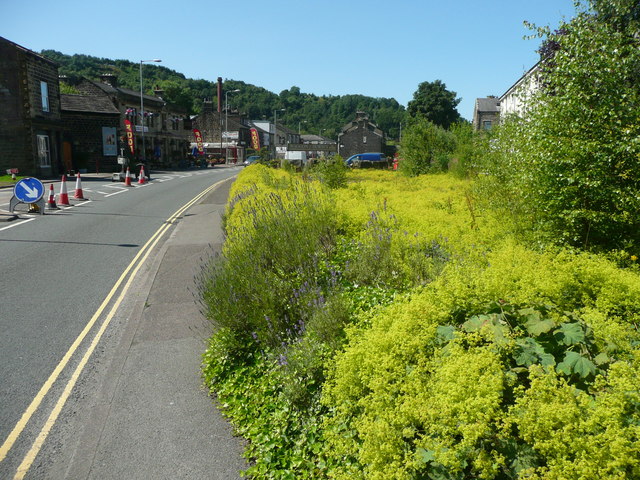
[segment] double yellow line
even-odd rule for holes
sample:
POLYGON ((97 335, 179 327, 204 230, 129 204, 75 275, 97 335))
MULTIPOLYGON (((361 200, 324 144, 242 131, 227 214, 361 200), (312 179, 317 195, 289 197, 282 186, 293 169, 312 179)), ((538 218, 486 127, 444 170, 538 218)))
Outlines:
POLYGON ((20 419, 0 448, 0 463, 4 460, 34 414, 62 372, 76 353, 81 344, 100 318, 124 282, 126 283, 99 328, 67 383, 39 434, 17 470, 14 480, 22 480, 29 470, 46 439, 58 418, 79 377, 118 309, 139 270, 147 259, 154 248, 167 231, 186 210, 192 206, 226 180, 222 180, 210 186, 183 206, 167 219, 163 225, 153 235, 141 249, 122 274, 100 306, 53 371, 22 415, 20 419))

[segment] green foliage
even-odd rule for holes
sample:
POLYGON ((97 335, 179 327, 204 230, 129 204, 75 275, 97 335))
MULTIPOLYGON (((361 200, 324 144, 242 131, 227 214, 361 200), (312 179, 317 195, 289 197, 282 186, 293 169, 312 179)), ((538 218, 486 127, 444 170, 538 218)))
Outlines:
POLYGON ((640 122, 638 116, 640 69, 640 52, 636 31, 619 27, 631 20, 612 16, 624 4, 627 12, 637 12, 636 2, 595 2, 607 15, 594 15, 582 13, 555 33, 547 35, 547 41, 556 45, 553 55, 543 61, 539 75, 540 88, 529 103, 525 118, 514 121, 504 127, 498 138, 500 154, 487 158, 485 171, 491 174, 485 191, 497 191, 498 195, 492 197, 495 204, 509 205, 520 226, 525 227, 535 239, 545 244, 552 243, 598 249, 627 248, 640 242, 640 221, 636 213, 640 207, 640 198, 637 193, 640 183, 637 166, 640 155, 640 122))
POLYGON ((455 150, 455 138, 451 133, 423 118, 418 118, 411 122, 404 132, 400 152, 402 159, 400 169, 408 175, 413 176, 428 173, 447 171, 450 155, 455 150))
POLYGON ((493 135, 491 131, 482 130, 480 131, 475 131, 472 124, 468 122, 459 122, 454 124, 450 127, 450 131, 453 135, 455 139, 455 149, 452 154, 449 164, 449 170, 457 176, 463 178, 472 176, 478 173, 478 167, 490 150, 490 142, 493 135))
POLYGON ((456 108, 462 99, 456 98, 456 92, 448 91, 445 84, 441 80, 437 80, 433 82, 423 82, 419 84, 418 89, 414 94, 413 99, 408 104, 407 111, 408 115, 414 118, 422 118, 436 125, 446 129, 459 120, 460 116, 456 108))
MULTIPOLYGON (((328 138, 336 138, 344 125, 353 120, 359 110, 366 111, 373 122, 389 135, 397 139, 399 126, 405 115, 405 108, 392 98, 375 98, 362 95, 322 96, 301 92, 299 87, 294 86, 277 94, 260 87, 236 80, 224 80, 223 90, 228 92, 237 89, 241 91, 228 96, 229 108, 244 113, 249 119, 271 119, 274 110, 285 108, 284 112, 278 115, 278 121, 295 131, 317 134, 321 129, 328 138)), ((163 88, 165 100, 186 109, 188 113, 200 112, 204 98, 216 101, 217 82, 208 80, 187 78, 182 74, 158 64, 144 64, 145 89, 146 93, 152 93, 155 86, 163 88)), ((66 55, 54 50, 43 50, 41 54, 59 63, 59 73, 71 78, 82 76, 96 80, 103 74, 107 72, 117 75, 121 86, 139 92, 139 63, 122 60, 114 60, 83 55, 66 55)))
POLYGON ((452 479, 471 478, 497 479, 632 478, 640 477, 640 395, 636 384, 640 368, 640 280, 635 257, 621 251, 611 258, 567 250, 533 251, 510 237, 500 219, 487 210, 469 222, 469 181, 446 175, 408 177, 385 171, 348 171, 346 187, 332 190, 306 176, 301 181, 293 174, 259 165, 243 170, 233 186, 225 221, 227 240, 221 256, 203 276, 204 295, 216 332, 205 355, 203 375, 241 435, 248 440, 247 455, 253 462, 247 474, 254 478, 452 479))
POLYGON ((335 155, 328 158, 324 157, 320 158, 312 167, 313 174, 324 184, 331 189, 335 189, 345 187, 347 183, 347 168, 344 164, 342 157, 338 155, 335 155))
POLYGON ((631 384, 639 369, 637 343, 640 339, 635 308, 623 312, 611 310, 611 292, 624 284, 636 291, 640 286, 637 275, 616 279, 615 268, 595 258, 547 254, 535 255, 506 244, 489 254, 484 267, 466 261, 444 271, 436 281, 409 299, 397 301, 372 315, 370 322, 350 331, 347 348, 337 357, 324 390, 323 402, 330 410, 324 425, 328 451, 335 451, 329 473, 330 478, 426 478, 443 479, 476 478, 506 479, 525 478, 634 478, 639 474, 640 394, 631 384), (608 417, 605 405, 615 397, 615 411, 608 417), (617 437, 616 446, 603 445, 617 437))

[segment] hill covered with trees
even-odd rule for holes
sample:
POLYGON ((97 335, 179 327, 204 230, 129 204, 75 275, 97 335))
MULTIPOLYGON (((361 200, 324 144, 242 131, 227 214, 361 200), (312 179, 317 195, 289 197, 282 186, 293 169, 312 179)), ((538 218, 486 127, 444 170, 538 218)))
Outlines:
MULTIPOLYGON (((401 123, 405 116, 405 108, 392 98, 375 98, 357 94, 338 96, 318 96, 311 93, 302 93, 299 87, 293 86, 277 94, 260 87, 237 80, 226 79, 223 84, 226 91, 240 89, 229 103, 252 119, 272 119, 274 110, 285 108, 278 115, 278 120, 293 130, 304 133, 319 134, 335 139, 343 126, 354 118, 358 109, 367 112, 370 118, 392 139, 398 138, 401 123)), ((156 85, 164 90, 164 99, 184 108, 190 113, 198 113, 205 98, 217 102, 217 89, 215 80, 194 79, 186 78, 184 74, 160 65, 145 65, 144 91, 151 94, 156 85)), ((104 73, 116 74, 121 87, 139 90, 139 63, 123 60, 115 60, 79 54, 69 55, 53 50, 41 50, 41 54, 59 64, 59 73, 70 78, 81 76, 96 80, 104 73)))

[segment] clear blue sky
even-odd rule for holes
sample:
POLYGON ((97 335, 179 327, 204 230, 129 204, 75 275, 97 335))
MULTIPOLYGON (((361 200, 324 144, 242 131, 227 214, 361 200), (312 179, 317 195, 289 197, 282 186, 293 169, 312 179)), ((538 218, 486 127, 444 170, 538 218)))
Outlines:
POLYGON ((187 1, 149 0, 101 2, 82 0, 0 0, 0 35, 31 50, 53 49, 66 54, 82 54, 138 62, 143 59, 161 58, 163 65, 196 79, 215 80, 218 76, 257 85, 276 93, 295 85, 305 92, 320 95, 362 94, 367 96, 394 98, 406 107, 421 82, 441 80, 462 99, 458 109, 463 117, 471 120, 475 98, 502 94, 537 61, 536 49, 540 41, 522 39, 531 33, 523 24, 524 20, 555 28, 561 19, 575 16, 573 0, 453 0, 449 1, 417 0, 335 0, 209 1, 197 0, 187 1))

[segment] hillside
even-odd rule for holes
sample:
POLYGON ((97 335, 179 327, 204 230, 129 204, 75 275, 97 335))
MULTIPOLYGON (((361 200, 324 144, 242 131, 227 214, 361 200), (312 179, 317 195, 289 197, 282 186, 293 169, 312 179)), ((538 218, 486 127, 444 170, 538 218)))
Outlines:
MULTIPOLYGON (((405 116, 405 108, 392 98, 375 98, 357 94, 340 96, 321 96, 301 92, 299 87, 293 86, 277 94, 260 87, 237 80, 226 79, 224 83, 225 91, 241 90, 229 97, 229 103, 252 119, 272 118, 274 110, 285 108, 283 112, 278 114, 278 120, 296 132, 299 128, 302 133, 322 134, 331 138, 336 138, 342 126, 355 118, 356 111, 361 110, 367 112, 372 120, 392 139, 398 138, 400 124, 405 116)), ((205 97, 217 102, 215 79, 210 80, 186 78, 184 74, 158 64, 146 64, 144 72, 145 79, 144 88, 150 94, 155 86, 162 87, 166 100, 183 107, 192 113, 198 113, 205 97)), ((81 76, 97 80, 102 73, 117 74, 120 86, 139 90, 139 64, 126 60, 115 60, 79 54, 69 55, 53 50, 41 50, 41 54, 59 64, 59 73, 70 78, 81 76)))

